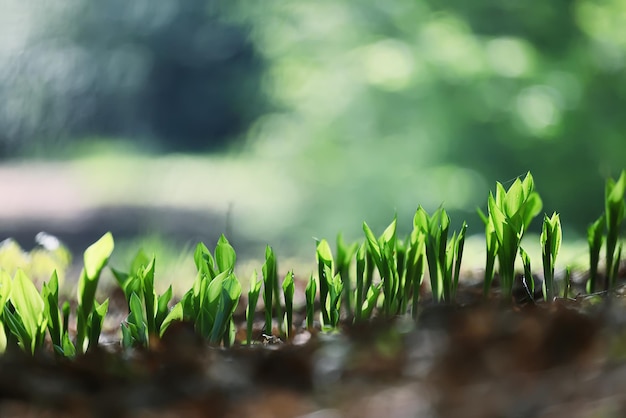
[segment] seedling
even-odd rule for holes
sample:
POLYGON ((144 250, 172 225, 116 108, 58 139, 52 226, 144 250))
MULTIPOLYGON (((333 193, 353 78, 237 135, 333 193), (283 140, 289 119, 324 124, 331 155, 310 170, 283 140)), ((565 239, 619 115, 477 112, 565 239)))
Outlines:
POLYGON ((203 243, 198 245, 194 254, 194 259, 198 272, 193 286, 172 309, 163 321, 158 334, 162 336, 173 321, 190 321, 194 323, 195 329, 198 334, 213 344, 223 343, 227 346, 231 344, 234 338, 234 328, 232 322, 232 316, 241 296, 241 286, 233 272, 236 259, 235 251, 223 235, 218 240, 214 258, 203 243))
POLYGON ((367 319, 371 318, 374 309, 377 305, 380 294, 383 287, 383 283, 382 282, 369 287, 363 309, 362 317, 367 319))
POLYGON ((250 286, 248 294, 248 305, 246 311, 246 319, 247 327, 246 329, 247 343, 250 344, 252 343, 252 335, 253 329, 254 319, 262 282, 258 280, 258 275, 256 270, 254 270, 250 278, 250 286))
POLYGON ((48 320, 47 324, 48 330, 55 352, 60 355, 68 357, 74 357, 76 350, 68 334, 68 326, 70 310, 70 306, 68 302, 64 303, 62 310, 59 308, 58 289, 59 291, 58 277, 55 271, 48 283, 44 283, 42 289, 42 298, 44 302, 45 310, 48 320))
POLYGON ((606 269, 607 273, 606 290, 613 290, 615 286, 615 282, 619 264, 621 252, 615 252, 622 222, 624 218, 626 208, 626 204, 624 200, 626 189, 626 170, 623 170, 617 182, 610 178, 607 180, 605 190, 605 214, 607 234, 606 241, 606 269))
POLYGON ((331 329, 335 329, 338 325, 340 319, 341 305, 341 298, 343 291, 343 283, 338 273, 333 278, 330 284, 329 289, 329 305, 330 321, 329 325, 331 329))
POLYGON ((11 278, 9 274, 4 270, 0 269, 0 333, 0 353, 2 353, 6 350, 7 344, 7 337, 5 329, 4 322, 3 313, 4 307, 9 298, 11 289, 11 278))
POLYGON ((311 275, 308 282, 305 290, 306 306, 306 326, 308 330, 312 330, 314 326, 315 300, 317 289, 317 284, 314 277, 311 275))
POLYGON ((568 298, 571 292, 571 268, 572 267, 568 266, 566 268, 564 282, 563 298, 568 298))
POLYGON ((320 307, 322 322, 322 326, 330 326, 331 322, 329 300, 328 300, 333 278, 333 269, 334 271, 332 252, 328 243, 326 240, 322 240, 317 243, 316 249, 320 294, 320 307))
POLYGON ((114 242, 112 234, 108 232, 86 250, 84 254, 84 267, 81 273, 78 285, 77 297, 78 301, 77 316, 77 333, 75 346, 77 353, 82 353, 89 347, 93 347, 97 344, 103 319, 108 307, 108 298, 101 306, 95 299, 95 295, 101 272, 108 262, 110 256, 114 248, 114 242))
MULTIPOLYGON (((449 239, 450 219, 442 207, 430 215, 421 207, 417 208, 410 235, 405 239, 397 237, 397 221, 395 217, 378 238, 364 222, 365 242, 347 245, 340 235, 337 240, 337 252, 334 258, 327 241, 317 241, 318 278, 311 275, 305 290, 307 329, 313 330, 318 300, 322 331, 335 331, 342 317, 359 321, 369 320, 375 314, 382 317, 411 314, 417 320, 420 295, 426 264, 429 270, 434 302, 454 302, 458 286, 467 226, 465 222, 449 239), (353 259, 356 263, 356 278, 350 277, 353 259)), ((191 321, 196 332, 210 344, 230 346, 236 337, 233 315, 241 297, 241 286, 234 272, 236 253, 226 238, 221 236, 212 254, 203 243, 198 244, 194 253, 197 274, 193 285, 168 312, 168 305, 172 295, 171 285, 163 295, 156 295, 154 284, 156 260, 139 251, 132 261, 129 272, 112 271, 126 298, 130 314, 122 325, 122 343, 124 347, 139 346, 148 347, 152 339, 163 335, 173 321, 191 321)), ((108 232, 84 252, 85 264, 78 283, 76 341, 71 341, 68 331, 71 310, 68 301, 59 309, 59 278, 55 272, 39 293, 30 277, 22 270, 17 270, 13 277, 0 268, 0 351, 17 347, 32 354, 43 347, 47 331, 56 354, 71 357, 96 347, 108 307, 108 299, 100 305, 95 299, 98 281, 114 247, 113 237, 108 232)), ((478 210, 485 224, 487 254, 484 289, 486 295, 491 287, 497 258, 503 297, 511 301, 515 260, 519 251, 524 267, 523 287, 534 302, 535 288, 529 255, 519 246, 524 232, 542 207, 529 172, 524 180, 517 179, 507 191, 497 182, 495 195, 490 194, 488 216, 478 210)), ((623 171, 618 181, 608 180, 605 192, 605 213, 588 228, 591 272, 587 287, 591 292, 597 284, 599 258, 602 245, 606 241, 606 286, 613 289, 618 275, 622 251, 619 234, 625 211, 626 175, 623 171)), ((275 254, 268 245, 262 270, 263 279, 259 281, 255 270, 251 277, 246 312, 246 341, 251 344, 255 311, 262 285, 265 304, 265 335, 271 336, 273 320, 277 320, 280 333, 290 338, 293 332, 293 303, 295 288, 293 271, 289 271, 279 287, 275 254), (282 293, 284 314, 280 301, 282 293)), ((554 269, 562 238, 559 214, 543 217, 541 241, 544 280, 542 290, 545 301, 557 297, 554 269)), ((567 267, 563 297, 570 295, 571 271, 567 267)))
POLYGON ((154 256, 150 261, 141 249, 131 264, 131 272, 136 269, 134 274, 127 274, 111 269, 124 293, 129 307, 129 315, 126 322, 121 324, 123 337, 122 342, 123 346, 128 347, 136 345, 147 347, 151 336, 156 336, 169 312, 168 305, 173 293, 171 285, 161 296, 156 294, 154 287, 154 278, 156 261, 154 256))
POLYGON ((425 260, 426 254, 425 241, 426 237, 425 234, 417 229, 414 229, 409 239, 409 247, 407 251, 405 273, 405 277, 404 281, 406 286, 405 294, 406 300, 410 295, 412 304, 411 314, 414 320, 417 320, 418 314, 418 306, 421 287, 423 280, 426 262, 425 260))
POLYGON ((356 255, 356 280, 355 309, 354 313, 355 317, 355 321, 360 321, 362 318, 363 307, 365 296, 367 289, 365 285, 364 279, 366 263, 366 244, 362 243, 358 248, 356 255))
POLYGON ((396 217, 377 240, 366 222, 363 223, 363 229, 365 233, 369 251, 381 277, 383 294, 384 296, 382 309, 385 316, 389 316, 397 314, 401 307, 398 295, 400 287, 396 255, 396 230, 397 221, 396 217))
MULTIPOLYGON (((519 248, 520 254, 523 263, 524 271, 524 275, 522 279, 522 283, 525 290, 531 302, 535 302, 534 298, 535 292, 535 283, 534 279, 532 275, 531 263, 530 258, 526 251, 521 247, 519 248)), ((544 296, 545 299, 545 293, 544 296)))
POLYGON ((591 224, 587 230, 587 237, 589 249, 589 255, 590 267, 589 278, 587 282, 586 289, 588 293, 595 293, 598 279, 598 268, 601 249, 604 239, 604 235, 605 219, 603 215, 591 224))
POLYGON ((562 237, 560 218, 556 211, 549 219, 546 214, 544 217, 541 236, 540 238, 541 242, 544 278, 542 289, 545 301, 552 301, 556 295, 554 276, 555 261, 561 245, 562 237))
MULTIPOLYGON (((489 215, 489 221, 492 225, 498 242, 497 256, 499 263, 499 268, 503 297, 507 300, 511 299, 515 273, 515 262, 523 235, 533 219, 541 210, 542 204, 540 197, 534 190, 534 182, 532 176, 529 172, 522 182, 518 177, 507 192, 500 182, 496 183, 496 195, 490 193, 488 201, 489 215)), ((488 231, 492 228, 488 226, 488 231)))
POLYGON ((483 293, 485 297, 487 297, 491 288, 494 277, 495 263, 499 250, 499 244, 494 225, 490 220, 491 219, 478 208, 478 213, 485 225, 486 251, 486 262, 483 286, 483 293))
POLYGON ((343 284, 343 302, 346 313, 349 317, 353 317, 353 301, 354 295, 352 291, 352 285, 350 275, 350 270, 351 262, 359 246, 356 242, 349 245, 344 242, 342 234, 337 235, 337 243, 335 261, 335 274, 339 274, 343 284))
POLYGON ((280 304, 278 300, 278 291, 274 289, 278 289, 278 284, 276 260, 274 253, 271 247, 267 246, 265 253, 265 262, 262 268, 264 289, 263 295, 265 307, 265 316, 266 320, 265 327, 265 333, 268 335, 272 335, 272 327, 273 309, 275 306, 277 315, 280 311, 280 304))
POLYGON ((282 287, 284 296, 285 304, 285 333, 288 339, 292 332, 293 318, 293 300, 295 289, 294 280, 294 276, 293 271, 287 272, 287 274, 283 282, 282 287))
POLYGON ((441 207, 431 217, 421 206, 417 209, 414 219, 414 228, 418 229, 425 236, 425 247, 433 297, 436 302, 452 302, 455 298, 458 281, 467 225, 464 221, 459 233, 454 232, 449 243, 448 236, 450 224, 450 219, 445 210, 441 207))
POLYGON ((12 283, 9 301, 4 307, 3 317, 13 335, 17 338, 19 346, 24 350, 33 353, 43 345, 48 318, 45 314, 44 307, 44 302, 31 280, 25 274, 21 269, 18 269, 12 283))

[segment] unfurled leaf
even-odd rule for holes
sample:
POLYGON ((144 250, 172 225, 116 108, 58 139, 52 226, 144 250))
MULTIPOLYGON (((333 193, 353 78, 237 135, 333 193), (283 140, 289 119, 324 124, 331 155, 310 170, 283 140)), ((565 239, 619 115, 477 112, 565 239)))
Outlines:
POLYGON ((155 328, 153 332, 157 333, 160 329, 164 320, 169 313, 168 309, 168 305, 171 299, 173 294, 173 290, 171 284, 164 294, 158 297, 157 304, 157 310, 155 320, 155 328))
POLYGON ((496 183, 496 195, 490 194, 488 199, 489 219, 486 223, 487 245, 487 262, 484 291, 487 295, 490 285, 494 261, 493 251, 497 251, 503 295, 504 299, 509 299, 512 292, 515 273, 515 261, 523 235, 533 218, 540 212, 542 205, 540 197, 534 190, 534 181, 531 174, 528 172, 524 180, 516 179, 507 192, 500 183, 496 183), (492 232, 497 240, 497 246, 493 241, 491 236, 492 232))
POLYGON ((215 251, 215 259, 217 266, 219 272, 232 271, 234 268, 236 260, 236 254, 234 249, 227 240, 224 235, 221 235, 218 241, 215 251))
MULTIPOLYGON (((535 286, 535 282, 532 274, 530 258, 526 251, 522 247, 521 246, 519 250, 522 261, 524 269, 524 275, 522 279, 522 283, 531 301, 534 302, 535 286)), ((544 300, 545 298, 545 279, 544 281, 543 291, 544 293, 544 300)))
POLYGON ((155 314, 155 303, 156 305, 154 286, 155 262, 156 262, 154 257, 148 264, 148 265, 144 267, 140 276, 141 278, 143 298, 144 299, 146 320, 147 330, 149 335, 156 333, 155 314))
POLYGON ((363 225, 363 229, 366 237, 366 241, 368 245, 369 252, 380 271, 383 269, 382 264, 382 259, 381 250, 378 241, 368 225, 364 221, 363 225))
POLYGON ((596 291, 596 288, 598 276, 598 267, 601 249, 604 239, 604 234, 605 220, 604 216, 602 216, 591 224, 587 230, 587 237, 590 261, 590 270, 589 279, 587 283, 586 289, 588 293, 592 293, 596 291))
POLYGON ((227 337, 230 331, 229 326, 232 316, 237 305, 242 291, 241 286, 235 275, 231 272, 222 280, 221 291, 219 298, 218 307, 215 313, 215 318, 210 337, 210 342, 217 343, 227 337))
POLYGON ((328 298, 334 270, 332 252, 327 241, 323 239, 317 243, 316 250, 318 269, 320 296, 320 307, 322 318, 323 325, 328 325, 331 321, 328 303, 328 298))
POLYGON ((0 268, 0 319, 1 317, 1 312, 4 306, 8 300, 10 296, 11 288, 11 278, 8 272, 0 268))
POLYGON ((362 243, 359 247, 356 254, 356 287, 355 310, 355 320, 359 321, 361 319, 362 309, 365 297, 366 291, 366 285, 364 279, 365 270, 366 264, 366 244, 362 243))
POLYGON ((295 290, 294 277, 293 271, 289 271, 285 277, 282 286, 284 297, 285 302, 286 320, 286 334, 288 337, 290 336, 293 322, 293 299, 295 290))
POLYGON ((26 348, 34 352, 39 342, 43 342, 43 335, 46 327, 47 321, 44 317, 44 310, 45 306, 42 298, 32 282, 20 268, 14 277, 10 299, 27 333, 28 333, 31 346, 26 348))
POLYGON ((391 223, 385 230, 381 236, 380 239, 382 241, 390 244, 390 247, 394 248, 396 243, 396 235, 397 219, 397 215, 396 215, 391 223))
POLYGON ((0 319, 0 354, 4 353, 6 349, 7 345, 7 339, 5 331, 4 325, 0 319))
POLYGON ((606 254, 607 280, 605 290, 613 290, 616 279, 616 273, 613 269, 614 261, 616 255, 615 251, 626 209, 626 204, 624 200, 624 196, 626 192, 626 170, 623 170, 617 182, 612 179, 608 179, 605 188, 605 214, 607 235, 606 240, 606 254))
POLYGON ((262 282, 258 280, 257 270, 254 270, 250 278, 250 286, 248 294, 248 306, 246 311, 247 333, 247 343, 251 345, 252 338, 252 334, 254 321, 254 317, 262 283, 262 282))
POLYGON ((107 231, 100 239, 90 246, 87 249, 84 253, 84 261, 85 265, 84 268, 88 279, 93 281, 97 278, 108 261, 111 254, 114 248, 114 241, 111 233, 107 231))
POLYGON ((91 315, 90 333, 89 338, 88 350, 93 350, 98 345, 99 339, 106 314, 108 310, 109 300, 110 299, 106 299, 102 304, 95 303, 95 307, 91 315))
POLYGON ((198 272, 202 275, 212 279, 217 275, 215 268, 215 263, 213 258, 210 252, 206 246, 202 243, 198 243, 195 250, 194 255, 194 261, 198 272))
POLYGON ((63 334, 63 327, 61 313, 59 310, 58 301, 58 277, 55 270, 50 280, 47 284, 45 282, 42 287, 42 298, 44 302, 44 312, 46 313, 48 329, 53 345, 61 347, 63 334))
POLYGON ((271 335, 272 333, 272 315, 274 306, 280 304, 278 303, 274 304, 274 288, 278 286, 277 281, 278 283, 276 268, 276 261, 274 253, 270 246, 266 246, 265 258, 265 262, 262 269, 264 288, 263 296, 265 307, 265 320, 266 318, 265 330, 266 334, 271 335))
POLYGON ((84 258, 85 266, 81 272, 77 288, 78 309, 77 314, 77 325, 76 348, 81 354, 85 346, 85 340, 88 336, 90 324, 87 322, 94 309, 95 295, 101 272, 108 261, 114 248, 114 243, 112 235, 108 232, 86 250, 84 254, 84 258))
POLYGON ((312 329, 314 322, 314 316, 315 298, 317 291, 317 285, 314 277, 311 275, 305 290, 306 304, 306 309, 307 313, 306 318, 307 328, 312 329))
POLYGON ((378 283, 378 284, 369 288, 364 305, 362 309, 363 313, 363 318, 371 318, 372 313, 377 304, 378 299, 382 289, 382 283, 378 283))

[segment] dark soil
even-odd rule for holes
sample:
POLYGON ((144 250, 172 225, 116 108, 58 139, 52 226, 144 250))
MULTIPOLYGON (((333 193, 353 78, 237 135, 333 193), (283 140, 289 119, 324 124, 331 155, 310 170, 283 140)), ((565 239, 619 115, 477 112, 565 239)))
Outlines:
MULTIPOLYGON (((424 304, 418 324, 399 318, 342 326, 340 332, 331 335, 301 330, 289 342, 261 334, 259 321, 254 346, 212 347, 196 337, 190 324, 174 324, 161 341, 152 340, 150 350, 122 351, 119 347, 119 322, 126 316, 119 294, 111 300, 108 333, 104 334, 100 349, 70 361, 55 357, 50 349, 32 356, 14 350, 0 356, 0 417, 341 417, 531 418, 536 417, 609 418, 626 416, 626 303, 619 292, 608 303, 604 296, 582 297, 534 304, 520 291, 512 304, 481 300, 480 290, 466 285, 458 296, 458 306, 424 304)), ((35 234, 42 229, 60 237, 77 255, 109 229, 119 239, 157 230, 175 242, 214 242, 227 227, 225 214, 127 207, 86 210, 79 217, 61 220, 4 217, 0 223, 0 239, 12 236, 29 249, 35 234)), ((236 242, 238 256, 249 247, 245 242, 236 242)))
POLYGON ((483 301, 469 285, 460 296, 467 302, 462 306, 424 304, 418 324, 399 318, 342 326, 339 333, 329 334, 299 330, 289 342, 261 334, 258 324, 256 345, 251 346, 236 345, 228 349, 210 346, 196 336, 191 324, 175 323, 161 340, 152 340, 150 350, 121 351, 117 342, 102 344, 102 348, 71 361, 54 357, 49 350, 32 357, 19 352, 9 352, 0 358, 0 417, 44 416, 53 417, 115 416, 166 417, 464 417, 626 417, 626 307, 620 294, 607 301, 598 296, 558 300, 553 303, 508 303, 483 301))

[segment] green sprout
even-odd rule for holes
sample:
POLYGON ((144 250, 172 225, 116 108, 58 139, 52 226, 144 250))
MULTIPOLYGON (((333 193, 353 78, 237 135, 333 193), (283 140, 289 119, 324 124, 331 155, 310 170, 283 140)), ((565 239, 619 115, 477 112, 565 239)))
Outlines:
POLYGON ((0 353, 2 353, 6 350, 7 344, 7 337, 4 324, 3 315, 4 307, 10 296, 11 286, 11 278, 9 274, 4 270, 0 268, 0 353))
POLYGON ((101 306, 95 299, 95 295, 101 272, 107 263, 114 248, 114 242, 112 233, 108 232, 84 251, 84 267, 81 272, 78 284, 77 297, 78 301, 77 316, 77 333, 75 346, 77 353, 84 353, 87 348, 95 347, 97 345, 102 321, 105 313, 108 307, 108 299, 101 306))
POLYGON ((568 266, 566 268, 564 282, 563 299, 568 298, 571 292, 571 268, 572 267, 568 266))
POLYGON ((426 254, 425 241, 426 237, 424 233, 415 228, 411 234, 409 241, 409 247, 407 251, 405 272, 405 276, 404 280, 406 288, 405 293, 405 298, 411 297, 412 305, 412 318, 417 321, 418 313, 418 306, 421 286, 423 281, 426 261, 425 260, 426 254))
POLYGON ((544 217, 541 236, 540 238, 541 242, 544 278, 542 289, 543 291, 544 300, 548 301, 552 301, 556 295, 554 276, 555 261, 561 245, 562 235, 560 219, 559 215, 555 212, 549 219, 546 214, 544 217))
POLYGON ((364 242, 358 248, 356 255, 356 272, 355 307, 354 311, 355 321, 359 321, 362 319, 362 315, 363 305, 365 297, 365 286, 364 279, 366 260, 366 254, 367 250, 364 242))
POLYGON ((45 313, 45 305, 41 296, 32 282, 21 269, 18 269, 12 282, 10 294, 8 302, 4 306, 3 318, 14 336, 16 337, 19 345, 23 350, 32 353, 43 346, 48 319, 45 313))
POLYGON ((466 230, 467 230, 467 225, 464 221, 458 234, 455 232, 452 237, 446 253, 446 280, 449 284, 450 288, 448 292, 451 301, 455 300, 459 281, 461 265, 464 247, 466 230))
MULTIPOLYGON (((280 307, 279 300, 274 301, 275 288, 278 288, 278 282, 276 260, 274 253, 271 247, 267 246, 265 253, 265 262, 262 268, 264 288, 263 296, 265 307, 265 333, 268 335, 272 335, 272 329, 273 309, 275 306, 278 314, 280 307)), ((277 295, 275 299, 279 299, 277 295)))
POLYGON ((531 302, 535 302, 534 298, 535 292, 535 282, 532 273, 530 257, 524 249, 520 246, 519 250, 523 265, 524 269, 524 275, 522 279, 522 283, 525 290, 529 297, 531 302))
POLYGON ((293 300, 295 289, 294 280, 294 276, 293 271, 287 272, 287 274, 283 282, 282 287, 284 296, 285 306, 285 334, 288 338, 292 335, 293 317, 293 300))
POLYGON ((367 319, 371 318, 374 309, 377 305, 380 294, 383 287, 383 283, 381 282, 376 285, 369 287, 363 309, 362 317, 367 319))
POLYGON ((491 288, 494 277, 495 263, 499 250, 499 244, 494 225, 490 220, 488 216, 483 213, 479 208, 478 213, 485 225, 486 251, 486 263, 483 282, 483 293, 485 297, 487 297, 491 288))
POLYGON ((212 344, 217 344, 221 342, 227 347, 234 341, 234 330, 232 318, 241 294, 241 286, 234 273, 234 267, 236 259, 235 251, 223 235, 218 240, 214 258, 204 244, 198 244, 194 253, 194 259, 198 272, 192 287, 169 312, 163 321, 159 331, 160 337, 164 334, 171 323, 175 321, 192 321, 197 334, 212 344))
POLYGON ((339 274, 336 274, 333 278, 329 288, 329 294, 330 320, 330 324, 331 329, 337 328, 340 319, 341 305, 341 298, 343 291, 343 283, 339 274))
POLYGON ((359 246, 356 242, 349 245, 345 243, 342 234, 338 234, 335 260, 335 274, 339 274, 340 277, 343 283, 344 291, 343 289, 344 308, 348 317, 352 317, 354 312, 353 307, 353 294, 351 286, 350 270, 351 262, 359 246))
POLYGON ((588 293, 593 293, 596 291, 596 287, 598 280, 598 268, 601 249, 604 239, 605 216, 603 215, 591 224, 587 230, 587 237, 589 249, 589 257, 590 265, 589 278, 586 285, 586 289, 588 293))
POLYGON ((320 294, 320 308, 323 326, 330 326, 331 322, 329 300, 330 287, 332 286, 333 275, 332 273, 334 269, 333 264, 333 256, 329 245, 327 241, 323 239, 317 243, 316 249, 320 294))
POLYGON ((541 210, 542 202, 539 196, 534 190, 534 182, 532 176, 529 172, 523 181, 516 179, 509 189, 505 190, 501 183, 496 183, 496 195, 490 193, 488 201, 489 215, 489 221, 492 225, 498 242, 498 257, 503 297, 507 300, 511 299, 512 292, 515 275, 515 262, 523 235, 532 220, 541 210))
POLYGON ((398 297, 400 288, 400 280, 397 267, 397 256, 396 247, 397 241, 396 230, 397 220, 395 216, 394 219, 377 240, 367 223, 363 222, 363 229, 365 233, 369 252, 378 270, 381 279, 383 294, 383 315, 390 316, 397 314, 401 308, 400 298, 398 297))
POLYGON ((246 317, 247 329, 246 327, 247 344, 252 344, 252 335, 253 329, 254 319, 262 282, 258 280, 258 275, 256 270, 254 270, 250 278, 250 287, 248 293, 248 304, 246 312, 246 317))
POLYGON ((315 298, 317 290, 317 283, 313 275, 311 275, 308 282, 305 290, 306 306, 306 326, 308 330, 313 329, 314 325, 315 302, 315 298))
POLYGON ((448 235, 450 224, 450 218, 442 207, 431 216, 420 206, 417 210, 413 220, 414 228, 419 230, 425 236, 425 247, 433 297, 436 302, 452 302, 455 298, 459 275, 467 226, 464 222, 459 233, 454 233, 448 243, 448 235))
POLYGON ((137 345, 147 347, 151 336, 156 336, 169 312, 168 305, 173 293, 171 284, 166 292, 160 296, 156 294, 154 286, 154 278, 156 261, 154 256, 150 261, 141 249, 131 264, 131 273, 136 267, 135 274, 126 274, 112 269, 115 276, 127 300, 129 311, 129 315, 126 322, 121 324, 123 337, 122 342, 123 346, 128 347, 137 345))
POLYGON ((605 190, 605 214, 607 234, 606 241, 606 269, 607 273, 606 290, 614 290, 621 252, 616 253, 616 248, 620 230, 624 217, 626 208, 626 204, 624 200, 626 189, 626 170, 623 170, 617 181, 610 178, 607 180, 605 190))
POLYGON ((47 327, 55 352, 60 355, 72 358, 75 354, 75 348, 70 339, 68 333, 69 312, 70 308, 68 301, 63 306, 63 312, 59 307, 59 301, 58 292, 59 290, 58 277, 55 270, 49 282, 42 285, 42 298, 44 302, 45 312, 48 319, 47 327))
MULTIPOLYGON (((398 238, 396 216, 379 237, 363 222, 364 243, 347 245, 340 234, 337 239, 337 252, 334 258, 327 240, 316 241, 318 276, 311 275, 305 289, 306 307, 306 329, 314 330, 315 316, 319 313, 322 331, 335 331, 343 317, 355 322, 370 320, 374 315, 389 318, 400 314, 418 318, 421 288, 426 266, 429 270, 433 299, 437 303, 453 303, 458 289, 467 226, 466 222, 449 237, 450 217, 441 207, 430 216, 420 205, 415 213, 411 234, 405 238, 398 238), (350 277, 354 260, 356 277, 350 277)), ((197 334, 213 345, 228 347, 235 342, 235 325, 233 316, 241 298, 242 288, 235 274, 236 252, 222 234, 212 254, 202 242, 196 246, 194 257, 197 273, 192 286, 171 309, 172 285, 160 296, 155 290, 156 259, 140 250, 133 259, 128 272, 111 269, 126 299, 129 313, 121 325, 122 347, 149 347, 151 340, 162 337, 173 321, 190 321, 197 334)), ((59 275, 54 271, 39 293, 30 275, 18 267, 13 274, 0 268, 0 352, 16 348, 32 354, 44 348, 48 333, 55 355, 73 357, 96 348, 108 308, 108 299, 100 304, 96 299, 97 284, 114 248, 113 236, 108 232, 84 252, 84 267, 78 281, 75 341, 68 334, 71 310, 69 301, 59 307, 59 275)), ((535 298, 535 283, 528 254, 520 245, 524 233, 543 205, 535 190, 532 177, 529 172, 523 180, 517 179, 507 191, 497 182, 495 195, 490 193, 488 216, 478 211, 485 225, 487 256, 484 281, 484 294, 490 291, 497 259, 503 297, 511 301, 515 274, 515 262, 519 251, 524 269, 522 284, 532 302, 535 298)), ((274 319, 278 322, 279 334, 290 340, 294 334, 293 311, 295 287, 294 272, 289 270, 279 287, 276 257, 271 247, 266 246, 261 282, 255 270, 251 277, 246 312, 246 342, 251 345, 255 313, 262 285, 265 305, 265 332, 271 335, 274 319)), ((598 280, 598 266, 602 244, 606 242, 606 287, 614 290, 618 276, 623 247, 619 235, 625 212, 626 171, 615 181, 608 179, 605 191, 605 213, 588 228, 590 270, 587 291, 594 291, 598 280)), ((542 286, 544 300, 551 301, 558 297, 554 275, 555 263, 562 241, 560 217, 556 212, 543 218, 541 243, 544 280, 542 286)), ((571 270, 568 265, 565 272, 564 299, 571 294, 571 270)), ((16 251, 20 257, 27 253, 16 251)))

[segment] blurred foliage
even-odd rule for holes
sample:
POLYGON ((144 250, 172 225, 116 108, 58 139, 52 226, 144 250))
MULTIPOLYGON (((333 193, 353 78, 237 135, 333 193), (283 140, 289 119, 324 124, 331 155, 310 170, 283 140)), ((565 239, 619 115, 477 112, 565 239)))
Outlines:
MULTIPOLYGON (((572 226, 581 231, 602 212, 604 178, 616 175, 624 167, 626 120, 622 115, 626 99, 626 3, 619 0, 559 0, 551 2, 420 0, 338 2, 333 0, 251 1, 183 0, 155 3, 148 0, 99 2, 67 0, 37 10, 22 44, 14 42, 12 51, 23 51, 19 58, 0 68, 0 132, 1 154, 7 155, 28 142, 50 141, 68 132, 163 138, 162 150, 190 150, 234 137, 252 120, 242 161, 260 160, 277 168, 276 185, 263 185, 264 194, 300 216, 254 219, 269 231, 281 225, 283 231, 308 236, 331 237, 340 229, 355 237, 364 218, 376 230, 384 225, 394 207, 400 219, 409 219, 419 203, 430 212, 443 203, 455 223, 467 218, 472 234, 483 230, 474 208, 486 205, 488 192, 498 180, 507 186, 518 176, 532 170, 546 212, 559 211, 566 230, 572 226)), ((11 0, 21 11, 29 8, 17 0, 11 0)), ((258 203, 251 198, 244 206, 258 203)))
POLYGON ((193 151, 219 148, 246 130, 251 122, 265 111, 266 102, 258 89, 264 64, 248 39, 248 27, 228 21, 217 0, 183 0, 155 2, 149 0, 92 2, 87 0, 62 0, 58 2, 26 2, 7 0, 3 40, 0 44, 3 63, 0 72, 0 158, 35 152, 44 155, 69 138, 78 139, 84 136, 131 137, 145 148, 169 151, 193 151))
POLYGON ((0 242, 0 265, 12 278, 19 268, 28 276, 40 284, 44 282, 48 282, 53 272, 56 271, 60 282, 63 283, 66 271, 70 266, 72 259, 70 252, 55 238, 49 235, 43 234, 48 237, 46 242, 42 241, 42 243, 30 251, 24 251, 16 241, 9 239, 0 242))
POLYGON ((626 102, 626 24, 626 2, 586 0, 545 2, 429 0, 338 2, 329 0, 284 2, 276 0, 255 8, 241 6, 240 13, 253 22, 255 41, 271 65, 265 86, 275 103, 291 111, 266 115, 252 128, 250 146, 257 152, 282 159, 297 159, 291 171, 301 183, 315 188, 304 207, 315 207, 316 215, 348 211, 353 219, 367 219, 382 225, 392 206, 406 219, 419 202, 430 210, 442 204, 448 209, 474 212, 475 206, 486 206, 487 189, 493 189, 496 179, 507 184, 531 169, 548 213, 557 210, 568 225, 575 225, 580 231, 601 212, 604 179, 624 168, 626 120, 622 111, 626 102))

